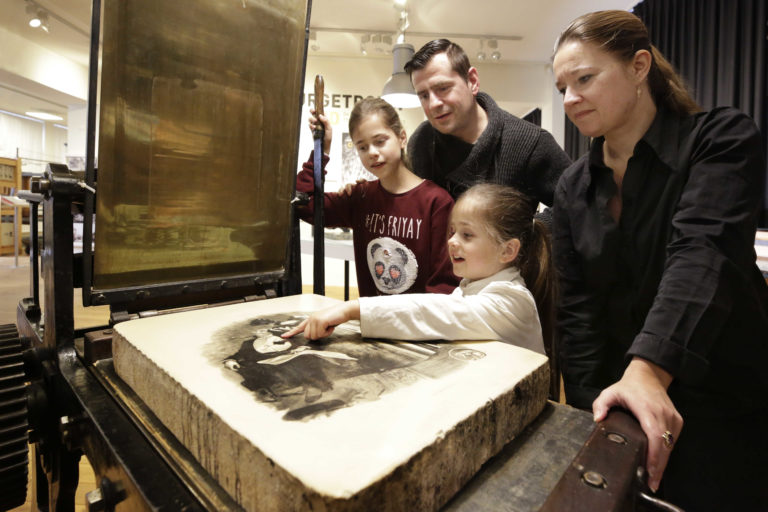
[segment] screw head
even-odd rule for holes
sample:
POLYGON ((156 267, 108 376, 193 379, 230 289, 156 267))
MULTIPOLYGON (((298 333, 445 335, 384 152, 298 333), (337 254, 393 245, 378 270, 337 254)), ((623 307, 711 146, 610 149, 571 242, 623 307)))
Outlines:
POLYGON ((620 444, 627 444, 627 440, 622 434, 612 432, 607 434, 607 439, 615 443, 620 444))
POLYGON ((600 473, 593 471, 586 471, 582 476, 583 481, 591 486, 599 488, 604 488, 608 485, 605 479, 600 473))

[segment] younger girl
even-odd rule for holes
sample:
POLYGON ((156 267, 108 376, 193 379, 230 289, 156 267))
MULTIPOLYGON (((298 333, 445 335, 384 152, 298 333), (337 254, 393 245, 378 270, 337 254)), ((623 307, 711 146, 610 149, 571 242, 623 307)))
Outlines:
MULTIPOLYGON (((450 293, 459 282, 451 271, 445 240, 448 218, 453 202, 451 196, 440 187, 413 174, 407 166, 404 154, 406 135, 396 110, 384 100, 368 97, 357 103, 350 114, 349 131, 364 167, 379 179, 350 186, 347 193, 325 193, 325 220, 329 227, 352 227, 357 279, 360 296, 422 292, 450 293)), ((313 153, 297 176, 296 191, 313 194, 313 153)), ((331 125, 325 116, 318 116, 325 127, 323 165, 327 164, 332 135, 331 125)), ((298 210, 302 220, 312 222, 314 204, 312 199, 307 206, 298 210)), ((313 116, 310 120, 310 129, 314 129, 316 120, 313 116)))
POLYGON ((490 184, 472 186, 457 201, 451 214, 448 247, 454 273, 463 278, 458 288, 450 295, 424 294, 389 297, 372 297, 349 301, 315 313, 282 337, 289 337, 301 332, 309 339, 316 339, 330 335, 336 326, 351 319, 359 319, 361 332, 364 337, 416 340, 478 340, 491 339, 503 341, 545 354, 537 305, 545 324, 545 332, 549 331, 556 279, 551 262, 549 236, 544 225, 534 219, 537 203, 512 187, 490 184))

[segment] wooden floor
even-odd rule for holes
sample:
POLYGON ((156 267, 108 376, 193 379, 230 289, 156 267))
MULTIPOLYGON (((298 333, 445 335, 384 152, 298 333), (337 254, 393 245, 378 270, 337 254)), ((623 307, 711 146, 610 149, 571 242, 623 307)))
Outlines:
MULTIPOLYGON (((0 325, 16 324, 16 310, 20 300, 31 295, 29 289, 29 261, 26 257, 18 259, 18 267, 12 256, 0 257, 0 325)), ((75 290, 74 305, 75 329, 107 325, 109 321, 109 310, 107 306, 83 308, 80 290, 75 290)), ((85 494, 96 488, 96 481, 92 468, 84 456, 80 463, 80 482, 76 493, 75 512, 86 512, 85 494)), ((31 481, 28 487, 28 493, 27 502, 22 506, 12 509, 11 512, 25 512, 33 510, 30 496, 32 488, 31 481)), ((326 287, 326 295, 334 298, 343 299, 343 287, 326 287)), ((353 287, 350 291, 350 299, 358 298, 358 289, 353 287)), ((312 293, 312 285, 304 285, 303 293, 312 293)))

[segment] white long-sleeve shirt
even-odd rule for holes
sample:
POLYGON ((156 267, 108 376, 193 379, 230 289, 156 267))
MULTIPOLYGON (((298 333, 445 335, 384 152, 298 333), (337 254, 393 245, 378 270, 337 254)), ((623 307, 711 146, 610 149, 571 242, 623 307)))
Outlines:
POLYGON ((408 294, 359 298, 361 335, 368 337, 408 340, 498 340, 545 354, 540 322, 533 296, 527 288, 517 268, 509 267, 490 277, 475 281, 462 280, 459 286, 450 295, 436 294, 408 294))

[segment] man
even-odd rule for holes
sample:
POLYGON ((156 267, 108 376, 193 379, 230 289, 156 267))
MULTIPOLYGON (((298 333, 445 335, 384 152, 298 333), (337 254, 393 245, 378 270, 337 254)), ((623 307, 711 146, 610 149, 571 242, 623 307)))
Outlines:
POLYGON ((552 205, 554 188, 561 173, 572 162, 547 131, 520 119, 499 108, 490 96, 479 91, 478 70, 470 65, 468 57, 461 47, 445 39, 438 39, 425 44, 404 67, 410 76, 427 118, 410 137, 408 150, 415 174, 433 181, 446 189, 455 198, 472 185, 479 182, 491 182, 514 186, 548 206, 552 205))

